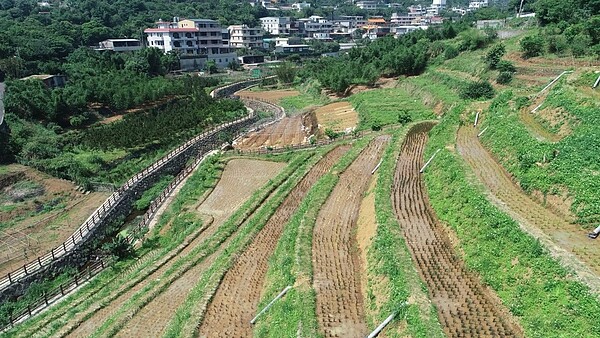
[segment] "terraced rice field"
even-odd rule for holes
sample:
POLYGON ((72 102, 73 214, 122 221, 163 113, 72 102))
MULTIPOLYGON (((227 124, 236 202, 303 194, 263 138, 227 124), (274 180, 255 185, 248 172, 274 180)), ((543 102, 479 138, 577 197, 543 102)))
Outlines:
POLYGON ((275 248, 286 223, 298 207, 310 189, 322 175, 328 171, 350 147, 340 146, 328 153, 323 159, 319 161, 292 191, 258 234, 248 248, 242 253, 233 266, 225 275, 207 310, 206 316, 199 330, 201 336, 212 337, 246 337, 251 336, 252 332, 250 321, 258 311, 258 304, 268 266, 268 260, 275 248))
POLYGON ((234 147, 241 150, 254 150, 267 147, 282 147, 290 145, 297 145, 307 143, 311 127, 306 125, 304 116, 299 115, 292 117, 285 117, 281 120, 270 125, 264 128, 248 134, 236 143, 234 147))
POLYGON ((570 223, 560 216, 552 212, 535 201, 514 184, 506 170, 499 165, 479 141, 476 136, 477 130, 472 127, 463 127, 459 129, 457 140, 457 149, 469 165, 480 182, 489 190, 491 199, 498 207, 506 211, 515 219, 519 221, 523 229, 544 242, 553 255, 561 260, 564 264, 577 271, 578 277, 589 286, 595 293, 600 294, 600 263, 597 258, 600 254, 600 247, 583 236, 580 227, 570 223))
POLYGON ((354 109, 349 102, 345 101, 340 102, 335 102, 316 109, 315 114, 319 125, 324 129, 331 129, 337 132, 342 132, 348 129, 351 129, 356 127, 358 123, 358 114, 354 109))
POLYGON ((476 276, 466 270, 463 262, 455 252, 445 229, 439 222, 429 204, 424 185, 419 172, 423 164, 423 150, 428 137, 427 132, 433 127, 433 123, 422 123, 413 128, 408 134, 397 162, 392 197, 395 212, 416 265, 430 292, 431 298, 437 308, 441 324, 448 337, 478 337, 482 336, 507 337, 521 336, 521 329, 517 327, 505 308, 493 298, 492 291, 484 287, 476 276))
POLYGON ((316 294, 317 317, 320 330, 327 337, 362 337, 368 334, 363 306, 363 298, 361 290, 360 261, 355 233, 358 214, 363 194, 368 186, 372 171, 378 163, 383 151, 390 140, 389 136, 379 136, 371 142, 341 176, 338 183, 319 213, 316 221, 313 238, 312 257, 314 269, 314 277, 313 284, 316 294))

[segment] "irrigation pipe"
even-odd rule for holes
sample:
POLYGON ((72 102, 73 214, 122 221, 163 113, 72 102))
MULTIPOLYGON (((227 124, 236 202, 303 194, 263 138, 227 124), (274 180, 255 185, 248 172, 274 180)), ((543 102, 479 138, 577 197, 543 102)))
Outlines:
POLYGON ((479 116, 479 112, 477 112, 476 115, 474 125, 474 127, 476 127, 478 122, 479 116))
POLYGON ((544 104, 542 103, 540 104, 534 108, 531 112, 532 113, 536 113, 539 108, 544 104))
POLYGON ((594 84, 592 88, 595 89, 600 83, 600 75, 594 84))
POLYGON ((560 74, 553 80, 541 90, 538 94, 539 95, 546 90, 562 77, 563 75, 568 73, 572 73, 574 71, 564 71, 560 74))
POLYGON ((440 149, 438 149, 419 171, 421 173, 423 173, 426 168, 431 162, 434 158, 439 152, 440 151, 442 150, 440 149))
MULTIPOLYGON (((400 311, 396 311, 389 316, 372 332, 366 337, 368 338, 375 338, 395 317, 398 313, 400 311)), ((407 302, 402 302, 401 307, 407 306, 407 302)))
POLYGON ((489 126, 485 128, 481 131, 481 132, 477 134, 477 137, 480 137, 489 127, 489 126))
POLYGON ((253 325, 261 314, 262 314, 266 311, 279 299, 284 295, 293 287, 290 286, 288 286, 276 297, 264 308, 250 321, 250 325, 251 323, 253 325))
POLYGON ((380 161, 376 166, 371 172, 371 175, 373 175, 380 166, 381 165, 383 160, 380 160, 380 161))

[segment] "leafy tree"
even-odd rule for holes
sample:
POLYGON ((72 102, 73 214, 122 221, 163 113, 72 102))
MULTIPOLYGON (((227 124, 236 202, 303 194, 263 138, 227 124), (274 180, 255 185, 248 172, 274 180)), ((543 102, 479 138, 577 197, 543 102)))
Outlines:
POLYGON ((501 60, 497 63, 496 68, 499 72, 507 72, 512 73, 516 72, 516 68, 512 62, 505 60, 501 60))
POLYGON ((280 82, 285 83, 283 84, 288 84, 293 82, 296 76, 297 70, 295 66, 292 63, 288 62, 284 62, 275 68, 275 73, 280 82))
POLYGON ((588 35, 582 34, 577 34, 572 40, 570 46, 571 44, 571 49, 572 53, 575 57, 579 57, 583 56, 587 53, 592 42, 592 40, 588 35))
POLYGON ((461 98, 466 99, 478 99, 482 98, 489 99, 494 98, 495 92, 492 86, 488 81, 481 80, 479 81, 474 81, 466 85, 460 92, 461 98))
POLYGON ((513 73, 511 72, 500 72, 496 80, 497 83, 502 84, 507 84, 511 82, 513 77, 513 73))
POLYGON ((405 110, 401 110, 398 115, 398 123, 400 123, 402 125, 412 122, 412 118, 409 112, 405 110))
POLYGON ((210 74, 213 74, 218 73, 218 68, 215 61, 214 60, 210 60, 206 62, 205 67, 206 71, 210 74))
POLYGON ((500 43, 491 47, 488 51, 485 57, 485 61, 489 68, 492 69, 496 69, 498 63, 506 51, 504 44, 500 43))
POLYGON ((445 49, 444 52, 444 58, 447 60, 452 59, 458 56, 459 54, 459 52, 457 48, 450 44, 448 44, 445 49))
POLYGON ((544 41, 542 37, 538 35, 532 35, 524 37, 520 42, 520 45, 523 52, 523 58, 529 58, 541 55, 544 49, 544 41))

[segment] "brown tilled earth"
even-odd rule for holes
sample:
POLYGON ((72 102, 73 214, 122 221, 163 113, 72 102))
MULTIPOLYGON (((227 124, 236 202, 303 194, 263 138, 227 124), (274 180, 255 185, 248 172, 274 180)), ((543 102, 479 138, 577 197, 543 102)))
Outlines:
MULTIPOLYGON (((189 254, 194 248, 207 240, 228 217, 258 189, 282 170, 285 164, 258 160, 234 159, 227 164, 219 182, 212 192, 198 208, 198 212, 213 219, 212 225, 208 227, 192 240, 176 257, 183 257, 189 254)), ((144 307, 127 322, 120 334, 127 336, 156 336, 165 329, 179 305, 183 303, 189 292, 196 283, 200 273, 204 270, 222 249, 219 249, 201 262, 184 273, 160 295, 144 307)), ((160 279, 166 270, 172 267, 178 259, 171 259, 150 275, 145 282, 137 284, 127 292, 110 302, 110 304, 94 314, 80 325, 70 336, 77 337, 84 337, 88 336, 124 304, 150 281, 160 279)))
POLYGON ((276 90, 260 91, 256 91, 246 90, 237 92, 236 95, 239 95, 241 97, 259 99, 265 100, 277 103, 280 99, 288 97, 298 96, 300 93, 296 90, 288 89, 283 90, 276 90))
POLYGON ((600 262, 597 258, 600 256, 600 247, 588 239, 585 232, 578 226, 570 223, 563 217, 545 208, 530 197, 514 184, 509 175, 494 159, 479 141, 476 136, 477 130, 471 127, 461 127, 458 132, 457 145, 458 151, 470 166, 477 177, 489 191, 491 199, 498 207, 507 212, 518 221, 525 231, 540 239, 551 252, 556 257, 564 264, 576 271, 579 278, 590 287, 595 293, 600 294, 600 262))
POLYGON ((378 163, 385 147, 390 140, 389 136, 380 136, 375 139, 363 150, 359 156, 341 175, 338 183, 317 216, 313 237, 312 257, 314 270, 314 287, 316 295, 317 319, 320 331, 327 337, 363 337, 368 335, 361 291, 361 282, 360 261, 356 236, 356 223, 363 195, 368 186, 372 171, 378 163))
POLYGON ((306 143, 310 132, 310 127, 304 125, 304 118, 300 115, 292 117, 284 117, 283 119, 254 132, 250 133, 234 145, 235 149, 246 150, 254 150, 267 147, 282 147, 290 145, 297 145, 306 143))
POLYGON ((316 109, 315 112, 318 123, 320 125, 325 129, 331 129, 338 132, 344 131, 349 128, 355 128, 358 123, 358 114, 346 100, 341 102, 335 102, 316 109))
POLYGON ((440 224, 429 204, 426 191, 419 171, 423 163, 423 152, 427 139, 427 133, 432 127, 433 123, 422 123, 410 130, 398 159, 395 173, 392 198, 396 215, 402 229, 411 254, 437 308, 442 327, 448 337, 507 337, 522 336, 522 329, 518 327, 506 308, 496 301, 492 291, 483 286, 477 276, 467 271, 463 262, 454 251, 446 229, 440 224))
POLYGON ((309 172, 291 192, 258 234, 250 245, 240 256, 232 267, 225 275, 208 308, 200 329, 200 336, 213 337, 248 337, 252 335, 252 327, 249 322, 258 311, 257 307, 259 302, 268 266, 268 260, 274 251, 285 225, 296 210, 308 192, 321 176, 328 172, 344 153, 348 150, 350 146, 340 146, 330 152, 312 168, 309 172))
MULTIPOLYGON (((26 199, 21 202, 12 202, 7 200, 0 202, 6 206, 15 205, 15 210, 0 213, 0 222, 8 222, 22 216, 23 221, 19 221, 0 232, 0 277, 58 246, 74 232, 106 199, 110 194, 106 192, 94 192, 86 195, 76 190, 76 186, 71 182, 51 177, 34 169, 19 165, 9 165, 7 173, 0 178, 1 183, 0 190, 5 191, 15 184, 21 181, 28 181, 33 182, 43 188, 41 194, 26 199), (65 205, 48 212, 30 216, 44 205, 53 202, 65 205)), ((4 191, 0 198, 4 199, 4 191)))

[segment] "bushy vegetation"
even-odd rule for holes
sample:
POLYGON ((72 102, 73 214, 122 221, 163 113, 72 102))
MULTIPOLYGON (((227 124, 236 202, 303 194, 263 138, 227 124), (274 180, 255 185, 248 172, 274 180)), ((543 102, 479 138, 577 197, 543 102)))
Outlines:
MULTIPOLYGON (((575 281, 570 273, 559 265, 549 254, 538 241, 523 232, 515 221, 492 205, 478 188, 474 187, 465 174, 466 166, 453 151, 441 151, 431 165, 425 178, 431 203, 440 219, 450 225, 458 236, 463 257, 468 267, 480 274, 484 282, 494 290, 514 316, 518 317, 527 337, 547 337, 549 332, 557 336, 595 336, 600 335, 595 316, 600 310, 600 304, 584 285, 575 281)), ((432 130, 425 157, 429 157, 436 149, 443 148, 454 142, 454 136, 459 122, 457 117, 463 107, 457 106, 451 117, 432 130)))
POLYGON ((535 139, 522 124, 519 120, 517 111, 511 110, 509 102, 516 99, 510 91, 500 95, 493 101, 487 118, 489 123, 494 126, 482 138, 483 142, 497 154, 503 164, 518 180, 522 188, 528 191, 538 190, 545 194, 560 193, 562 187, 566 187, 573 198, 572 212, 577 216, 579 222, 586 224, 600 221, 600 205, 597 195, 600 185, 591 173, 599 170, 600 156, 593 145, 600 144, 598 129, 600 123, 597 111, 597 103, 590 99, 578 99, 574 88, 561 81, 551 91, 541 109, 548 108, 561 108, 570 113, 578 122, 572 126, 573 132, 557 143, 541 142, 535 139))
POLYGON ((484 99, 490 99, 494 97, 495 93, 494 89, 491 84, 487 81, 480 80, 482 81, 474 81, 469 83, 461 89, 460 94, 461 98, 466 99, 474 99, 474 100, 483 98, 484 99))

